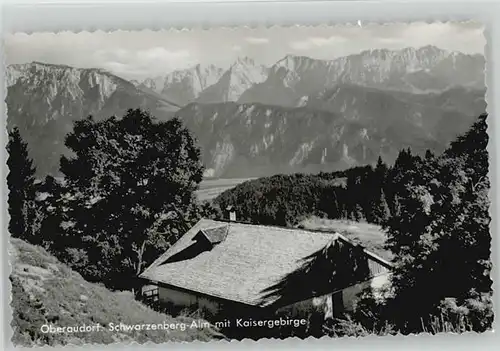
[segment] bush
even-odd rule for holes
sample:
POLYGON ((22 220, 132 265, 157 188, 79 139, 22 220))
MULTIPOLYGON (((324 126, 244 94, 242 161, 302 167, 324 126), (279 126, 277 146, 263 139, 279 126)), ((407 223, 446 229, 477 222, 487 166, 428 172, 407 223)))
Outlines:
POLYGON ((482 294, 476 298, 469 298, 460 303, 454 298, 448 298, 442 301, 438 308, 439 308, 441 318, 432 318, 430 325, 432 329, 443 330, 443 329, 460 332, 471 331, 483 332, 487 330, 491 327, 493 320, 493 309, 491 297, 486 294, 482 294))

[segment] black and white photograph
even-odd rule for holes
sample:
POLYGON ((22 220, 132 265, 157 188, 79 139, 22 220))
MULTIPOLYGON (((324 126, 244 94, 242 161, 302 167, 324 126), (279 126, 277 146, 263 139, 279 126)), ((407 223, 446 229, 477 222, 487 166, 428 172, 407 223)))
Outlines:
POLYGON ((379 336, 479 332, 493 330, 488 123, 484 25, 476 21, 450 22, 354 23, 314 26, 106 31, 10 33, 4 35, 7 123, 8 217, 13 345, 18 346, 49 346, 268 339, 379 336))

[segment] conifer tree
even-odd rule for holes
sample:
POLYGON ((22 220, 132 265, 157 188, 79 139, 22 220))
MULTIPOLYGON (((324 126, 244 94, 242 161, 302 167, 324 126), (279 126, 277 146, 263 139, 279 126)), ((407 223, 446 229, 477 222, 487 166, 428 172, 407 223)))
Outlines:
POLYGON ((379 157, 374 171, 378 182, 381 187, 384 183, 387 176, 388 171, 388 167, 384 162, 380 156, 379 157))
POLYGON ((354 212, 354 217, 357 221, 361 221, 365 219, 365 217, 363 209, 359 203, 355 205, 354 212))
POLYGON ((65 237, 66 233, 64 229, 66 222, 66 210, 63 205, 62 196, 64 189, 62 182, 49 175, 37 187, 37 193, 36 200, 37 206, 43 214, 43 217, 40 224, 40 237, 37 243, 48 249, 61 259, 65 259, 65 252, 66 246, 73 244, 68 242, 65 237))
POLYGON ((17 126, 9 134, 9 140, 7 145, 8 157, 7 163, 9 170, 7 177, 7 181, 9 192, 8 201, 10 218, 9 225, 9 231, 13 237, 26 238, 30 221, 30 210, 31 206, 30 202, 34 200, 34 190, 35 174, 36 170, 31 159, 29 157, 27 145, 22 139, 17 126))
POLYGON ((434 155, 431 150, 427 150, 425 154, 425 158, 426 160, 430 160, 430 159, 434 158, 434 155))
POLYGON ((387 222, 389 220, 391 213, 386 199, 385 194, 383 189, 380 189, 380 194, 378 200, 374 205, 373 210, 373 215, 378 224, 382 224, 387 222))

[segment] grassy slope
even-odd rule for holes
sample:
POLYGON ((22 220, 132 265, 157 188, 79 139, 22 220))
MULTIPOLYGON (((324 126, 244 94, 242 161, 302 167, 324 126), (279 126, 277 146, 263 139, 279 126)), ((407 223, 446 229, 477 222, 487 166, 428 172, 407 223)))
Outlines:
POLYGON ((325 219, 316 217, 312 217, 301 222, 299 225, 304 227, 306 229, 337 232, 343 235, 352 241, 360 243, 368 250, 376 254, 385 259, 389 260, 393 257, 390 252, 383 247, 386 240, 386 234, 380 226, 373 224, 344 220, 325 219))
POLYGON ((189 325, 194 319, 186 317, 175 318, 153 311, 135 300, 130 292, 112 292, 101 286, 87 282, 80 275, 61 263, 41 248, 17 239, 11 239, 12 285, 12 297, 13 319, 11 323, 14 330, 13 343, 20 346, 97 343, 106 344, 118 341, 136 341, 140 343, 150 341, 158 343, 168 341, 207 341, 221 337, 216 331, 208 328, 204 329, 168 330, 121 332, 112 332, 107 330, 108 323, 140 324, 144 323, 183 322, 189 325), (56 326, 74 326, 102 324, 106 331, 76 334, 45 334, 40 331, 40 326, 51 322, 56 326))

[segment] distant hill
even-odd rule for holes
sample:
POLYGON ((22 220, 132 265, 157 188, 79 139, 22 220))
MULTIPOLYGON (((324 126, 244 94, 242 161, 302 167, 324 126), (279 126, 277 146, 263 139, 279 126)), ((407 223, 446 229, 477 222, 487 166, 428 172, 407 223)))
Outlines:
POLYGON ((324 111, 311 110, 306 108, 289 108, 277 106, 256 104, 238 104, 230 102, 217 104, 191 104, 176 113, 197 138, 202 149, 202 158, 207 169, 206 176, 230 178, 244 178, 265 176, 277 173, 290 173, 302 171, 312 171, 326 169, 344 169, 356 162, 354 154, 359 161, 377 159, 380 145, 375 143, 376 154, 370 154, 363 151, 363 126, 347 121, 340 115, 324 111))
POLYGON ((383 90, 349 84, 341 84, 303 100, 303 106, 289 107, 252 103, 239 104, 232 102, 213 104, 192 103, 176 112, 197 138, 202 150, 202 158, 207 169, 206 175, 227 178, 241 178, 265 176, 280 173, 331 171, 346 169, 352 166, 374 164, 380 155, 391 164, 401 149, 410 147, 415 153, 422 154, 428 149, 437 152, 443 151, 451 140, 468 129, 479 114, 485 111, 484 91, 459 87, 439 93, 419 94, 383 90))
POLYGON ((11 256, 12 272, 10 279, 12 286, 12 299, 13 319, 11 324, 14 332, 13 343, 17 346, 67 345, 72 344, 81 345, 90 343, 107 344, 118 342, 151 342, 160 343, 170 341, 207 341, 221 338, 220 334, 213 329, 204 329, 188 328, 184 331, 177 329, 170 330, 114 331, 108 331, 109 323, 132 325, 146 323, 185 323, 189 326, 194 319, 186 317, 174 318, 154 311, 134 300, 132 293, 126 292, 112 292, 101 286, 87 282, 78 274, 60 262, 41 248, 27 243, 19 239, 11 238, 11 256), (99 324, 105 327, 103 331, 86 333, 62 333, 56 334, 42 333, 40 329, 42 325, 50 323, 61 327, 91 325, 99 324))
POLYGON ((467 131, 477 116, 486 111, 485 90, 480 90, 461 87, 454 87, 439 93, 416 94, 399 91, 383 90, 349 84, 339 84, 334 87, 323 91, 315 96, 311 96, 302 104, 307 107, 341 114, 348 120, 357 122, 366 126, 368 130, 376 130, 383 135, 390 136, 391 132, 398 135, 412 146, 412 134, 420 129, 426 137, 436 140, 440 144, 446 144, 460 134, 467 131))

